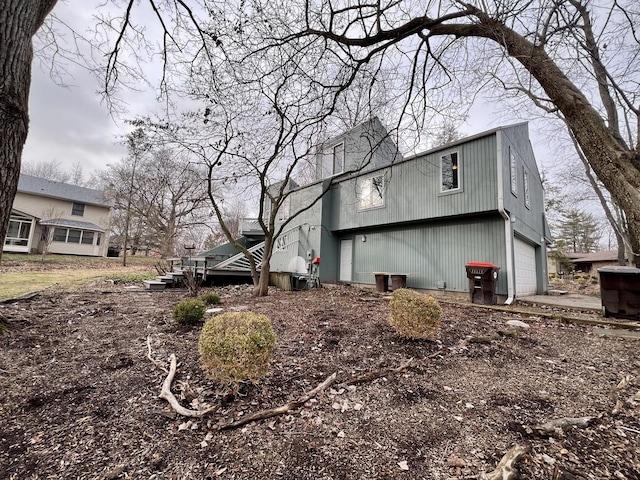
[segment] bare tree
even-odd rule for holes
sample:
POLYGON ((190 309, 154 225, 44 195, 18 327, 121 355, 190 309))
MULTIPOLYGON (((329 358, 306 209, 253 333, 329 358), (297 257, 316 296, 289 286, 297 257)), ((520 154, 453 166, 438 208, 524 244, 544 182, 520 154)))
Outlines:
POLYGON ((41 161, 32 163, 28 162, 22 162, 21 167, 21 173, 24 174, 41 178, 56 182, 69 183, 72 176, 62 168, 60 162, 56 159, 49 161, 41 161))
POLYGON ((83 168, 81 162, 76 162, 71 166, 70 177, 70 183, 80 186, 84 185, 85 181, 84 182, 83 168))
POLYGON ((54 236, 54 232, 56 227, 55 220, 62 217, 62 211, 52 206, 42 212, 42 220, 40 223, 40 239, 38 247, 41 249, 41 261, 44 262, 47 255, 54 236))
POLYGON ((179 152, 170 151, 163 147, 157 148, 149 144, 143 127, 139 126, 135 138, 129 135, 129 143, 133 142, 129 156, 120 163, 110 167, 99 176, 108 196, 115 200, 115 225, 124 223, 125 250, 128 246, 128 241, 131 233, 132 245, 138 248, 141 244, 158 248, 163 256, 171 256, 176 254, 176 241, 184 229, 202 223, 203 207, 208 203, 203 169, 193 164, 179 152))
POLYGON ((601 3, 578 0, 558 1, 489 1, 478 4, 455 0, 451 2, 430 1, 425 8, 419 9, 411 2, 363 2, 342 5, 330 0, 316 2, 305 1, 298 4, 305 25, 275 38, 272 44, 279 49, 286 41, 312 51, 319 42, 327 46, 323 55, 339 59, 347 81, 330 88, 347 88, 351 72, 357 72, 365 65, 385 57, 387 63, 399 65, 404 58, 404 69, 409 72, 406 85, 406 114, 427 108, 435 92, 454 86, 459 94, 462 86, 476 92, 484 83, 498 84, 526 96, 545 112, 562 115, 593 171, 625 214, 629 227, 630 241, 636 264, 640 264, 640 155, 638 148, 638 125, 640 89, 637 69, 633 68, 640 53, 640 38, 635 34, 640 14, 631 0, 601 3), (588 5, 601 7, 604 12, 594 33, 594 16, 588 9, 588 5))

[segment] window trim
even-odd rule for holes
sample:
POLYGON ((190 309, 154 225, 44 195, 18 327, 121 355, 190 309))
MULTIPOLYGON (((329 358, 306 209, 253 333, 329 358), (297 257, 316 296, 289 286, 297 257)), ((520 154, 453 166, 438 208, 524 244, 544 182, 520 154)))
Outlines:
POLYGON ((440 194, 442 195, 458 193, 463 191, 462 184, 462 175, 461 156, 459 150, 453 150, 446 153, 439 153, 439 186, 440 194), (451 170, 456 172, 457 182, 457 186, 454 188, 444 189, 443 174, 443 161, 445 157, 453 157, 455 154, 455 162, 456 168, 453 168, 454 163, 452 162, 451 170))
POLYGON ((529 173, 524 167, 523 170, 523 174, 524 204, 527 209, 531 209, 530 188, 529 177, 529 173))
POLYGON ((517 160, 514 152, 511 146, 508 147, 509 153, 509 158, 510 180, 510 185, 511 193, 516 197, 518 197, 518 189, 517 160))
POLYGON ((385 173, 378 173, 376 174, 358 177, 356 184, 356 193, 358 205, 358 211, 366 211, 384 208, 386 207, 386 194, 387 182, 385 173), (363 197, 362 197, 364 182, 370 183, 369 191, 368 195, 369 199, 367 206, 363 206, 363 197), (379 189, 374 187, 374 179, 378 178, 381 178, 381 186, 379 189), (374 197, 374 192, 377 191, 381 203, 377 203, 377 201, 374 197))
POLYGON ((344 173, 345 169, 345 146, 344 141, 338 143, 333 146, 331 151, 332 169, 332 175, 336 175, 344 173), (341 152, 341 163, 340 168, 339 172, 336 168, 336 152, 341 152))

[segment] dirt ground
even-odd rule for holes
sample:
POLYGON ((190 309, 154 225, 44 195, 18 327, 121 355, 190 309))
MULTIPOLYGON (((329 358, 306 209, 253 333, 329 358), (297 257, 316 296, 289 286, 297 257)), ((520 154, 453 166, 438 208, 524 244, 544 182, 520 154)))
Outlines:
POLYGON ((398 336, 388 324, 388 297, 352 287, 326 288, 303 292, 273 292, 268 297, 255 299, 247 286, 219 287, 225 310, 247 308, 270 316, 277 334, 277 346, 270 373, 259 386, 246 386, 237 400, 224 399, 219 387, 205 377, 198 362, 197 341, 201 326, 181 327, 172 324, 171 309, 188 294, 179 290, 152 293, 127 291, 122 285, 99 283, 74 292, 47 291, 33 298, 0 305, 0 314, 11 321, 11 330, 0 339, 0 477, 12 479, 76 478, 81 479, 152 479, 472 479, 494 469, 504 454, 515 444, 531 449, 516 465, 523 479, 640 479, 640 363, 637 340, 596 336, 589 326, 562 323, 548 318, 446 303, 438 341, 409 341, 398 336), (148 341, 153 359, 167 367, 169 354, 176 353, 179 363, 172 389, 184 407, 197 408, 219 405, 218 411, 198 420, 179 416, 158 396, 166 374, 149 359, 148 341), (280 406, 307 393, 336 371, 337 382, 291 413, 228 430, 219 427, 263 409, 280 406), (530 428, 536 424, 567 417, 591 417, 587 425, 571 426, 541 436, 530 428), (365 381, 362 375, 398 367, 413 358, 404 370, 365 381), (508 320, 524 321, 530 327, 513 330, 508 320))

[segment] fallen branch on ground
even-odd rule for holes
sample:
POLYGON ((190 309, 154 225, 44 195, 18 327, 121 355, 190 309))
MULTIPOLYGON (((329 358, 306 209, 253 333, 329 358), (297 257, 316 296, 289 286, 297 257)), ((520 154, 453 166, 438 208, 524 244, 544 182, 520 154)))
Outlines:
POLYGON ((180 405, 178 401, 171 391, 171 385, 176 372, 177 364, 177 359, 174 353, 170 355, 170 368, 167 376, 163 383, 161 392, 159 398, 167 400, 171 407, 179 414, 188 417, 195 417, 197 418, 202 417, 217 410, 219 408, 215 406, 205 410, 194 410, 188 409, 180 405))
POLYGON ((594 417, 580 417, 576 418, 567 417, 553 420, 540 424, 525 427, 526 433, 542 436, 550 435, 566 427, 573 426, 581 427, 583 428, 588 426, 593 421, 594 417))
POLYGON ((530 446, 526 445, 520 445, 516 444, 504 455, 493 472, 483 473, 479 476, 481 480, 510 480, 518 478, 519 473, 514 465, 526 454, 530 451, 530 446))
MULTIPOLYGON (((414 358, 412 357, 398 367, 394 368, 388 368, 376 371, 370 372, 353 379, 344 382, 345 385, 354 385, 364 383, 392 374, 399 373, 406 369, 410 365, 414 358)), ((438 354, 441 352, 437 352, 438 354)))
POLYGON ((40 296, 40 292, 32 292, 15 297, 0 300, 0 303, 5 304, 15 303, 21 301, 25 301, 30 300, 36 298, 40 296))
POLYGON ((224 430, 233 429, 244 425, 254 421, 265 419, 280 415, 285 414, 304 405, 308 401, 334 383, 338 372, 334 372, 315 388, 295 401, 293 401, 279 407, 260 411, 250 415, 248 415, 237 421, 221 426, 218 430, 224 430))

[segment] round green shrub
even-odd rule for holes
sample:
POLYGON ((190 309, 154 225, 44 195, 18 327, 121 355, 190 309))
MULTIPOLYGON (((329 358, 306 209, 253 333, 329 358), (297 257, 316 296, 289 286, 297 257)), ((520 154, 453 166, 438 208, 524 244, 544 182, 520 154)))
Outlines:
POLYGON ((176 305, 173 311, 173 318, 178 324, 189 325, 194 324, 202 321, 206 310, 206 306, 202 301, 195 299, 191 299, 189 300, 184 300, 176 305))
POLYGON ((207 305, 212 305, 219 304, 221 300, 221 299, 220 295, 214 292, 208 292, 203 294, 198 298, 207 305))
POLYGON ((201 365, 211 379, 232 386, 237 390, 239 383, 246 380, 254 382, 266 374, 275 346, 275 335, 269 318, 264 315, 248 311, 223 313, 214 317, 206 322, 202 330, 199 340, 199 348, 201 365))
POLYGON ((438 303, 433 297, 408 289, 403 288, 394 291, 390 303, 390 311, 389 324, 401 335, 413 339, 428 339, 433 340, 437 338, 440 328, 440 322, 442 314, 442 310, 438 303))

